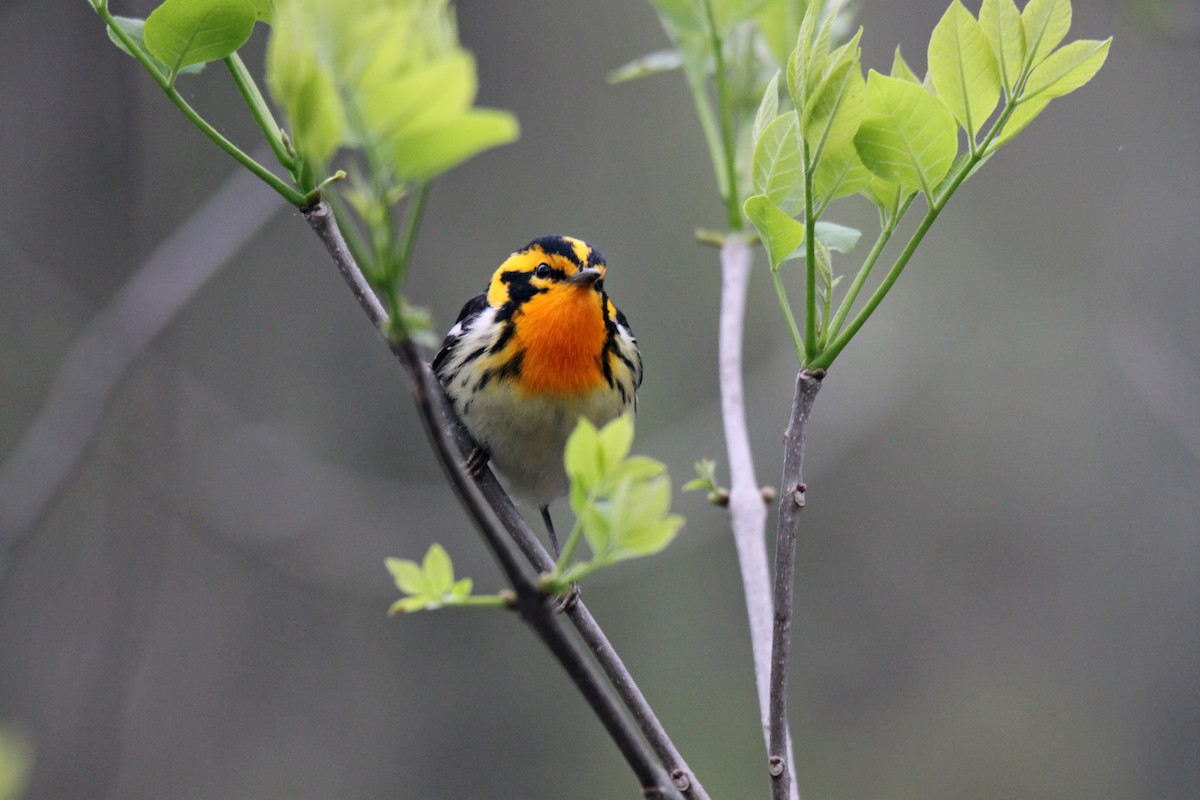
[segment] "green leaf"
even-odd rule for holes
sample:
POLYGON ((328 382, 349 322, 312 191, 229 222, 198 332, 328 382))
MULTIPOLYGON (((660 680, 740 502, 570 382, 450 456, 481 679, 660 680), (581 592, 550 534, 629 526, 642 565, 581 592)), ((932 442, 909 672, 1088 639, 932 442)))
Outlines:
POLYGON ((777 206, 790 215, 800 211, 804 204, 803 156, 800 148, 798 115, 794 110, 777 117, 768 124, 755 145, 752 163, 752 184, 756 192, 767 195, 777 206))
POLYGON ((605 425, 599 432, 599 441, 602 458, 603 468, 606 473, 615 469, 626 457, 631 449, 634 436, 634 426, 631 414, 622 414, 605 425))
POLYGON ((812 162, 818 164, 825 148, 838 148, 853 138, 865 112, 865 84, 862 77, 858 44, 862 31, 861 27, 851 40, 830 55, 828 71, 814 87, 804 109, 802 124, 804 138, 808 145, 812 162))
POLYGON ((445 123, 392 137, 389 141, 395 172, 402 180, 425 181, 444 173, 486 150, 515 141, 519 135, 519 127, 515 116, 509 112, 493 109, 473 108, 462 115, 445 123))
POLYGON ((897 46, 894 55, 890 75, 892 77, 908 81, 918 85, 922 84, 922 80, 915 74, 902 55, 900 46, 897 46))
POLYGON ((697 490, 714 491, 718 488, 715 475, 716 463, 713 459, 701 459, 694 464, 697 477, 687 483, 682 487, 682 491, 693 491, 697 490))
POLYGON ((171 80, 186 66, 222 59, 237 50, 249 39, 256 20, 256 7, 248 0, 167 0, 147 17, 145 25, 146 48, 168 67, 167 75, 171 80))
POLYGON ((586 418, 581 417, 575 429, 568 438, 565 448, 564 457, 565 469, 573 484, 581 485, 585 492, 598 483, 603 475, 602 458, 600 452, 600 441, 598 429, 586 418))
POLYGON ((857 245, 862 233, 859 229, 827 221, 821 220, 816 223, 816 240, 829 250, 843 253, 847 253, 857 245))
POLYGON ((398 589, 406 594, 417 596, 423 596, 427 594, 424 573, 421 566, 414 561, 396 558, 385 558, 385 564, 388 570, 392 575, 398 589))
POLYGON ((767 249, 772 270, 778 270, 781 264, 795 253, 805 239, 805 226, 781 209, 767 195, 759 194, 750 197, 745 201, 743 209, 747 217, 754 225, 767 249))
POLYGON ((273 18, 274 12, 274 0, 251 0, 252 5, 254 6, 256 17, 259 21, 268 22, 273 18))
POLYGON ((808 90, 810 63, 812 61, 813 35, 818 12, 814 10, 814 4, 809 4, 799 30, 796 42, 789 56, 787 66, 787 81, 789 92, 797 108, 803 108, 808 90))
POLYGON ((752 128, 752 141, 757 143, 760 139, 764 130, 778 116, 779 100, 779 86, 780 70, 776 71, 768 83, 756 112, 752 128))
POLYGON ((1068 44, 1048 57, 1032 71, 1019 101, 1024 102, 1036 97, 1051 99, 1060 97, 1074 91, 1090 81, 1106 61, 1112 38, 1105 40, 1078 40, 1068 44))
POLYGON ((683 66, 683 56, 677 49, 672 48, 653 52, 631 61, 619 68, 610 72, 607 77, 607 81, 611 84, 616 84, 678 69, 683 66))
POLYGON ((871 172, 869 182, 861 193, 875 204, 879 210, 889 216, 900 206, 901 202, 914 193, 916 189, 905 187, 871 172))
POLYGON ((813 177, 814 191, 819 203, 827 203, 839 198, 861 192, 868 185, 872 175, 863 164, 851 139, 835 149, 826 151, 818 164, 813 177))
POLYGON ((999 100, 1001 89, 1000 75, 990 44, 980 24, 959 0, 954 0, 934 29, 928 47, 928 62, 931 79, 938 95, 973 141, 986 120, 993 112, 999 100))
POLYGON ((880 177, 903 186, 922 189, 931 198, 933 189, 947 174, 957 152, 957 125, 951 113, 939 99, 921 87, 904 80, 888 77, 872 70, 867 81, 867 113, 855 137, 855 145, 865 166, 880 177))
POLYGON ((1072 11, 1070 0, 1030 0, 1021 15, 1026 51, 1026 69, 1036 66, 1048 56, 1066 36, 1071 25, 1072 11))
POLYGON ((614 470, 614 474, 619 478, 628 478, 634 481, 646 481, 657 477, 663 474, 666 468, 662 462, 646 456, 630 456, 620 463, 614 470))
POLYGON ((1000 133, 989 148, 989 152, 993 152, 1011 140, 1043 112, 1050 101, 1077 89, 1088 82, 1105 62, 1112 38, 1104 41, 1080 40, 1069 44, 1053 54, 1034 70, 1029 79, 1026 90, 1000 133))
POLYGON ((450 557, 441 545, 435 543, 429 548, 423 561, 422 567, 425 574, 425 581, 428 593, 435 596, 440 596, 450 591, 454 584, 453 569, 450 557))
MULTIPOLYGON (((145 20, 121 16, 114 16, 114 20, 119 28, 131 39, 134 45, 154 66, 162 77, 167 77, 169 71, 167 66, 150 52, 146 47, 144 39, 144 28, 145 20)), ((134 56, 134 54, 116 34, 111 27, 106 27, 107 34, 112 42, 127 55, 134 56)), ((187 74, 192 75, 201 73, 205 67, 204 63, 192 65, 180 70, 180 74, 187 74)))
POLYGON ((462 578, 454 583, 449 593, 453 597, 457 599, 464 599, 470 596, 473 589, 473 580, 470 578, 462 578))
POLYGON ((979 15, 979 22, 989 43, 997 63, 1003 86, 1007 94, 1011 97, 1019 81, 1026 54, 1025 36, 1020 14, 1013 0, 983 0, 979 15))
POLYGON ((290 45, 279 33, 283 27, 277 19, 276 32, 269 42, 267 55, 268 69, 268 86, 277 103, 284 109, 290 121, 292 142, 300 157, 317 165, 324 165, 338 148, 346 128, 344 111, 337 86, 332 75, 319 60, 311 42, 298 41, 290 45))
POLYGON ((478 89, 475 60, 468 53, 460 52, 431 62, 414 66, 401 73, 395 71, 385 55, 371 60, 364 68, 358 82, 362 98, 360 106, 365 128, 362 135, 364 145, 369 146, 389 138, 444 126, 459 118, 470 108, 478 89))

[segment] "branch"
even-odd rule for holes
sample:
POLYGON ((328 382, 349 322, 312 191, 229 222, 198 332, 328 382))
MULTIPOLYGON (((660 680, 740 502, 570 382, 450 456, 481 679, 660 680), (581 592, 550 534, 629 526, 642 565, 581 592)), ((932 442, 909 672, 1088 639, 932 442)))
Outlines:
POLYGON ((787 724, 787 682, 794 583, 795 544, 800 512, 804 508, 806 487, 802 476, 804 452, 812 406, 824 376, 823 372, 808 372, 803 370, 798 374, 789 423, 785 432, 785 448, 776 545, 774 606, 775 610, 771 652, 769 769, 774 800, 785 800, 796 795, 795 770, 787 724))
MULTIPOLYGON (((740 237, 728 236, 722 246, 720 256, 723 276, 719 335, 719 376, 723 422, 731 481, 728 506, 746 601, 764 742, 771 754, 769 697, 773 602, 770 592, 770 574, 765 543, 767 511, 755 474, 744 405, 742 350, 746 297, 753 256, 749 243, 740 237)), ((799 800, 797 791, 792 800, 799 800)))
MULTIPOLYGON (((399 342, 388 341, 388 345, 409 376, 417 408, 440 463, 462 503, 515 590, 517 610, 557 658, 606 729, 642 785, 645 797, 682 800, 683 779, 690 779, 690 772, 684 771, 672 782, 610 694, 573 639, 569 635, 535 582, 517 562, 505 541, 505 529, 513 533, 517 544, 538 570, 551 567, 552 562, 488 469, 478 481, 467 471, 463 455, 473 444, 452 415, 446 416, 449 406, 439 383, 410 340, 399 342), (489 505, 497 508, 496 518, 488 513, 489 505)), ((329 207, 323 202, 301 211, 324 244, 372 324, 380 331, 387 330, 388 316, 352 257, 329 207)), ((571 618, 582 617, 600 630, 578 602, 571 618)), ((687 787, 694 792, 698 785, 686 780, 687 787)), ((705 800, 706 795, 693 793, 688 796, 705 800)))

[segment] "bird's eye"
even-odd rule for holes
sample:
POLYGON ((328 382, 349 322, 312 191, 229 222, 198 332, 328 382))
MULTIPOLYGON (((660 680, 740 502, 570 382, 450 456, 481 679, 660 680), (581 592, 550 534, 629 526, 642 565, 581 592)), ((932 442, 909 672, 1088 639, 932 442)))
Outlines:
POLYGON ((550 266, 545 263, 541 263, 536 268, 534 272, 535 277, 542 279, 546 279, 551 276, 552 270, 550 266))

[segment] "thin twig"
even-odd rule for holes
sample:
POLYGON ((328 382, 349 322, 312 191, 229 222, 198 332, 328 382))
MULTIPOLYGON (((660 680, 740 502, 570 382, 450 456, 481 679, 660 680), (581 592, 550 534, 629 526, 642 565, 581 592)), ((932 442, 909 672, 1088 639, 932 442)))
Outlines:
MULTIPOLYGON (((773 606, 770 573, 765 542, 767 511, 755 473, 746 420, 743 383, 742 350, 746 297, 754 257, 749 242, 738 236, 728 236, 721 250, 722 286, 719 336, 719 377, 723 422, 731 481, 728 505, 747 607, 757 690, 764 743, 770 752, 770 666, 773 606)), ((786 762, 790 765, 790 738, 786 762)))
MULTIPOLYGON (((516 591, 518 610, 556 657, 599 718, 640 781, 646 797, 682 800, 684 796, 657 760, 657 754, 648 748, 604 686, 602 681, 554 613, 547 598, 515 560, 505 540, 503 528, 524 530, 524 535, 515 540, 539 571, 554 564, 523 521, 518 525, 504 513, 495 519, 487 512, 492 500, 483 493, 486 487, 502 492, 489 469, 484 471, 482 481, 471 476, 465 466, 461 426, 446 423, 444 393, 426 363, 419 356, 411 341, 388 342, 390 348, 400 361, 412 383, 415 401, 438 459, 464 505, 516 591), (540 552, 541 559, 529 556, 540 552)), ((321 203, 302 212, 328 250, 365 313, 379 331, 387 330, 388 316, 353 259, 327 204, 321 203)), ((506 494, 503 504, 516 514, 506 494)))
POLYGON ((769 772, 774 800, 787 800, 796 794, 795 770, 788 733, 787 714, 787 676, 790 653, 790 635, 794 586, 795 543, 800 513, 805 504, 806 487, 802 479, 804 451, 813 402, 820 388, 823 373, 812 373, 802 370, 798 374, 789 423, 785 432, 784 464, 781 484, 775 565, 774 618, 771 655, 769 772))

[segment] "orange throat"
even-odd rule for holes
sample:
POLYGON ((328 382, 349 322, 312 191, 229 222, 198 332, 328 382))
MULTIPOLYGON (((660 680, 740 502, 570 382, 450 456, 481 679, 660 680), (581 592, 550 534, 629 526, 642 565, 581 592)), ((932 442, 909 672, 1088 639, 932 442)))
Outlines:
POLYGON ((530 298, 522 307, 515 337, 517 349, 524 353, 518 383, 524 389, 534 394, 582 395, 596 388, 604 381, 601 361, 606 337, 606 326, 602 312, 600 296, 590 287, 563 287, 563 290, 542 293, 530 298))

